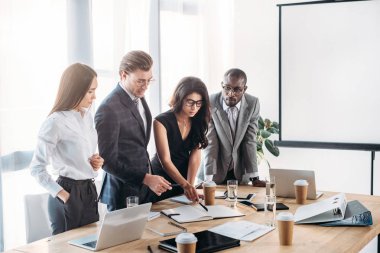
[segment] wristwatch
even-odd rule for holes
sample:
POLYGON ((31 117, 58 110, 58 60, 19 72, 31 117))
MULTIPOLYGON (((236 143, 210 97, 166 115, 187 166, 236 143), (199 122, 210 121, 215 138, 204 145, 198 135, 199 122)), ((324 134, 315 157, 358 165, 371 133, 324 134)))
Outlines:
POLYGON ((260 179, 259 178, 258 176, 256 177, 251 177, 249 178, 251 182, 253 182, 260 179))

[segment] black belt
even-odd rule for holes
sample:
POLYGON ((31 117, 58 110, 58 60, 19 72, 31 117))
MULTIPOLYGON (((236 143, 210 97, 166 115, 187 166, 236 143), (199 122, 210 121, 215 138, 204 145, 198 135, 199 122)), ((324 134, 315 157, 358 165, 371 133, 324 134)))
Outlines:
POLYGON ((60 175, 58 178, 59 179, 65 181, 67 181, 74 184, 83 184, 91 182, 95 182, 95 179, 93 178, 89 179, 77 180, 66 177, 60 175))

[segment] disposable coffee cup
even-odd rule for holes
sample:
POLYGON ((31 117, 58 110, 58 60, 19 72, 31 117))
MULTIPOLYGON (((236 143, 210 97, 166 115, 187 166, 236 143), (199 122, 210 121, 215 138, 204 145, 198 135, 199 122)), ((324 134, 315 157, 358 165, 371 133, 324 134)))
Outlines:
POLYGON ((304 204, 306 203, 308 188, 309 183, 305 180, 299 179, 301 180, 296 180, 294 183, 296 199, 296 203, 299 204, 304 204))
POLYGON ((205 199, 205 205, 215 205, 215 199, 216 183, 212 181, 208 181, 203 184, 203 191, 205 199))
POLYGON ((196 248, 197 238, 191 233, 181 233, 176 237, 175 242, 176 240, 177 249, 178 253, 194 253, 196 252, 196 248))
POLYGON ((278 230, 280 245, 292 245, 293 238, 294 218, 293 214, 289 212, 282 212, 277 215, 277 222, 278 230))

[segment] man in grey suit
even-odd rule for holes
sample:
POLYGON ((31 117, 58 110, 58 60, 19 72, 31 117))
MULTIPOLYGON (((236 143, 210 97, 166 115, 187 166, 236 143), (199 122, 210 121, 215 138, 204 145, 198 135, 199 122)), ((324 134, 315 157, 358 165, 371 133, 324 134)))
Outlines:
POLYGON ((258 122, 260 106, 258 98, 245 93, 247 89, 247 78, 245 73, 239 69, 230 69, 225 73, 222 85, 222 92, 217 93, 210 96, 211 110, 211 119, 207 136, 209 144, 203 153, 203 163, 206 180, 212 180, 219 184, 225 184, 228 179, 237 179, 241 184, 246 184, 252 181, 253 186, 265 187, 265 181, 259 180, 257 171, 256 140, 256 136, 258 129, 258 122))
POLYGON ((104 159, 103 169, 105 173, 102 186, 100 193, 100 201, 106 204, 109 211, 126 208, 126 196, 139 196, 140 203, 145 202, 150 188, 156 195, 160 195, 171 188, 170 183, 161 176, 152 175, 150 172, 150 161, 147 147, 150 137, 152 118, 149 108, 144 97, 144 94, 152 80, 152 58, 146 53, 142 51, 132 51, 125 55, 122 59, 119 70, 120 80, 115 89, 106 97, 96 112, 95 119, 96 128, 98 133, 99 153, 104 159))

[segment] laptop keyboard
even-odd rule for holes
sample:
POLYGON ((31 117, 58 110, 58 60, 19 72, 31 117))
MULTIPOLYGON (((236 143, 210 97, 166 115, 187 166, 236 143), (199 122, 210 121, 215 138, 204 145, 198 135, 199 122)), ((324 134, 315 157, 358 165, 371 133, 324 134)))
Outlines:
POLYGON ((93 248, 97 247, 96 246, 97 240, 95 240, 90 242, 84 243, 83 244, 83 245, 93 248))

